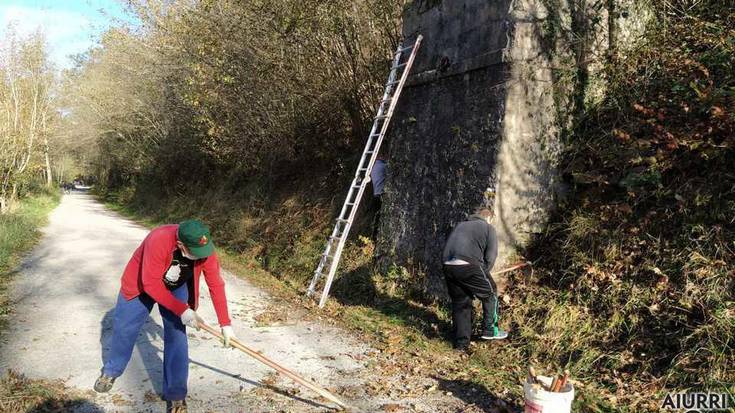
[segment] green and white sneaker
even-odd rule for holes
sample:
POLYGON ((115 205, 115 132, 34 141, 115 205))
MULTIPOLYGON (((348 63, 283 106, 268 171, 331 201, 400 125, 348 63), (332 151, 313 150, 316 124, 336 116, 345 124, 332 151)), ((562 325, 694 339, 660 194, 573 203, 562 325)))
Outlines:
POLYGON ((496 340, 505 339, 509 336, 507 332, 503 330, 495 327, 493 332, 484 332, 480 337, 480 339, 485 340, 496 340))

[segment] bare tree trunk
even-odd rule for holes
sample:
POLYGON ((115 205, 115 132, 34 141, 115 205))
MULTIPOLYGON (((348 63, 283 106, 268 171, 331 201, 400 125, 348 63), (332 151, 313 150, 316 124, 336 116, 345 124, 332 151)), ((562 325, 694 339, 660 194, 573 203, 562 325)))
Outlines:
POLYGON ((0 187, 0 214, 6 214, 9 208, 9 204, 7 196, 7 191, 9 183, 10 175, 9 170, 8 173, 4 174, 3 181, 0 187))
POLYGON ((21 163, 17 170, 17 173, 20 174, 24 172, 30 161, 33 153, 33 144, 36 136, 37 118, 38 107, 39 89, 37 84, 34 89, 33 102, 32 111, 30 117, 30 124, 29 128, 26 154, 25 158, 21 163))
POLYGON ((60 185, 62 181, 65 171, 65 161, 59 163, 61 164, 58 171, 57 172, 57 185, 60 185))
POLYGON ((52 187, 53 183, 53 179, 51 166, 50 159, 48 151, 48 147, 47 145, 45 149, 45 153, 46 175, 46 186, 50 188, 52 187))
POLYGON ((9 198, 7 201, 7 208, 9 208, 14 202, 17 199, 18 189, 17 183, 13 183, 12 188, 12 190, 9 198))
POLYGON ((41 124, 44 141, 44 152, 46 175, 46 187, 51 188, 53 184, 53 178, 51 165, 49 153, 50 152, 50 148, 47 130, 46 131, 47 126, 46 122, 47 118, 46 110, 48 106, 46 106, 43 111, 41 124))

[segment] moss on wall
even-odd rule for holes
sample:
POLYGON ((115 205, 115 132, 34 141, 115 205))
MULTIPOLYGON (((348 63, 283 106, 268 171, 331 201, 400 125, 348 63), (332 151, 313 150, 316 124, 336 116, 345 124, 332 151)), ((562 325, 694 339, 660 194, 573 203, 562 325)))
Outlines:
POLYGON ((423 277, 426 290, 435 295, 443 292, 440 256, 446 238, 454 225, 479 206, 493 206, 496 212, 496 223, 501 243, 501 257, 497 266, 503 266, 538 233, 542 231, 562 187, 558 167, 559 159, 576 121, 584 113, 585 105, 593 105, 605 92, 604 68, 610 53, 620 47, 615 41, 631 42, 644 25, 638 18, 630 31, 620 8, 632 9, 636 0, 521 0, 494 2, 463 0, 452 2, 415 2, 406 9, 404 16, 404 37, 411 39, 421 32, 424 40, 410 79, 399 104, 389 142, 390 150, 389 176, 386 188, 384 218, 378 247, 384 267, 396 263, 413 268, 416 277, 423 277))

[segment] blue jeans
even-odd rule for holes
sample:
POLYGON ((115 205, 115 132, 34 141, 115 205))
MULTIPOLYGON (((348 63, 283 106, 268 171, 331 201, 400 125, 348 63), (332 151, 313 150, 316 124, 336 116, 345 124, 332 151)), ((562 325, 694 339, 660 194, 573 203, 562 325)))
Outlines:
MULTIPOLYGON (((120 292, 114 312, 113 323, 113 335, 110 342, 110 348, 103 367, 103 374, 113 377, 119 377, 125 369, 131 357, 135 342, 155 303, 153 299, 146 294, 142 294, 134 299, 128 300, 120 292)), ((188 368, 188 344, 185 326, 182 323, 179 316, 159 305, 159 310, 163 320, 164 332, 163 387, 163 399, 168 400, 184 400, 187 394, 188 368)), ((186 284, 171 292, 177 299, 183 302, 187 302, 188 296, 188 289, 186 284)))

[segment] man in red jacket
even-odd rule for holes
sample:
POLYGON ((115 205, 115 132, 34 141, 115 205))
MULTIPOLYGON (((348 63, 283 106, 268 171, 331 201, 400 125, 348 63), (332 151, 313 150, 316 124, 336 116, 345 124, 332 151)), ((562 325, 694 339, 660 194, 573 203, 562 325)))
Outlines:
POLYGON ((110 342, 110 348, 100 376, 93 387, 98 392, 108 392, 112 387, 114 380, 122 374, 131 357, 136 339, 154 304, 158 303, 164 326, 163 395, 170 411, 185 412, 188 374, 188 345, 185 326, 197 328, 201 319, 197 314, 200 274, 204 275, 225 341, 225 346, 229 346, 230 339, 234 337, 229 316, 223 280, 220 275, 220 268, 207 226, 198 220, 188 220, 179 224, 166 225, 153 229, 134 253, 126 267, 121 279, 121 287, 114 313, 113 324, 113 336, 110 342))

